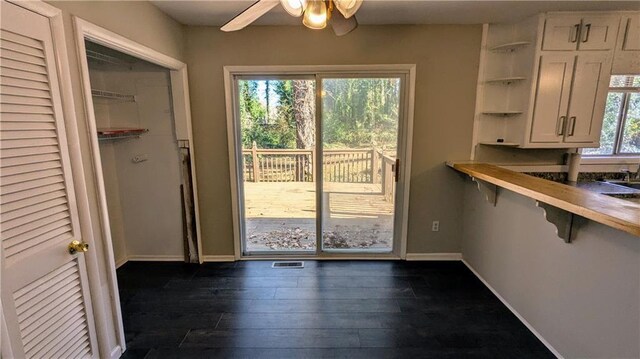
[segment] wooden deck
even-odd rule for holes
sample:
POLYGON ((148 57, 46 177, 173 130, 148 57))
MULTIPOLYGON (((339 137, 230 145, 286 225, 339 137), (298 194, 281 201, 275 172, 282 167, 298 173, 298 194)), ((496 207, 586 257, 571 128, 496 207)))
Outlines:
MULTIPOLYGON (((244 182, 247 247, 250 251, 260 250, 315 249, 316 190, 313 182, 244 182), (289 243, 292 236, 295 243, 289 243)), ((323 222, 325 247, 346 248, 386 248, 391 246, 392 239, 394 206, 383 197, 380 184, 344 183, 326 183, 323 195, 323 222)))

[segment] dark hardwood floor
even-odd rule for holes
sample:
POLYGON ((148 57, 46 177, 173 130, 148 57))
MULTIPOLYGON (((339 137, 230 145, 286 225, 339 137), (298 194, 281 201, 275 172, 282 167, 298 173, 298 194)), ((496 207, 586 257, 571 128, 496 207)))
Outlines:
POLYGON ((271 269, 271 261, 245 261, 233 263, 208 263, 203 266, 174 263, 129 262, 117 270, 128 350, 122 358, 321 358, 554 358, 544 345, 460 262, 305 261, 305 269, 271 269))

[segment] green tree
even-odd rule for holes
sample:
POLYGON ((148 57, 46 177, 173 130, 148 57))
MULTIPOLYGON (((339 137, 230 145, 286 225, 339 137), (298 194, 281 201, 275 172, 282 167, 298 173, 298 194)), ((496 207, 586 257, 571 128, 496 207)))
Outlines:
MULTIPOLYGON (((323 123, 323 141, 326 146, 336 148, 366 148, 375 147, 392 149, 396 147, 399 114, 400 88, 400 80, 392 78, 341 78, 323 80, 323 123)), ((250 148, 254 140, 259 148, 313 148, 315 141, 315 83, 311 80, 241 80, 239 84, 239 99, 243 147, 250 148)))
MULTIPOLYGON (((238 82, 239 92, 239 97, 240 119, 242 131, 242 143, 244 148, 250 148, 255 141, 258 148, 295 148, 295 132, 291 125, 289 116, 286 109, 287 105, 286 102, 279 101, 275 104, 270 104, 267 99, 267 104, 263 104, 260 100, 258 88, 259 81, 251 80, 243 80, 238 82), (272 116, 271 105, 275 106, 275 117, 272 116)), ((271 89, 277 94, 279 90, 286 92, 286 85, 279 81, 268 81, 266 98, 270 99, 271 89)))
POLYGON ((395 147, 397 139, 397 128, 399 112, 399 80, 391 78, 353 78, 349 79, 332 79, 324 81, 323 116, 323 142, 329 146, 354 148, 363 147, 395 147))

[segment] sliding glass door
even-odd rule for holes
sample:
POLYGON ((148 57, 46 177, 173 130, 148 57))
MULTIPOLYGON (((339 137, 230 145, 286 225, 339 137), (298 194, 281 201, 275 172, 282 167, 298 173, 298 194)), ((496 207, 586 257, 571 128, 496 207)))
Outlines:
POLYGON ((244 253, 296 252, 315 253, 317 241, 316 234, 316 215, 315 146, 316 121, 315 110, 315 78, 255 77, 237 78, 237 116, 239 121, 242 150, 243 224, 244 253))
POLYGON ((322 153, 322 249, 330 251, 365 252, 391 252, 393 248, 394 231, 396 162, 397 158, 400 102, 400 77, 353 77, 333 78, 323 77, 321 81, 322 91, 321 125, 322 133, 321 149, 322 153))
POLYGON ((293 75, 234 76, 235 92, 234 101, 238 148, 239 205, 240 209, 242 248, 244 255, 302 254, 311 255, 340 252, 375 253, 391 253, 397 248, 394 241, 397 236, 396 186, 398 163, 400 125, 403 111, 403 76, 358 74, 334 76, 326 74, 293 75))

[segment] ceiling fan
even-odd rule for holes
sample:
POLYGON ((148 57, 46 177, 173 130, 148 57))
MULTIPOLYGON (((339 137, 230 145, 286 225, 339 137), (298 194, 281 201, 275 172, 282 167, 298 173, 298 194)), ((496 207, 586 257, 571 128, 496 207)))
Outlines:
POLYGON ((313 29, 322 29, 326 27, 327 23, 330 23, 336 35, 341 36, 353 31, 358 25, 355 14, 362 4, 363 0, 259 0, 241 13, 222 26, 221 30, 227 32, 241 30, 281 3, 287 13, 295 17, 303 17, 302 23, 307 27, 313 29))

